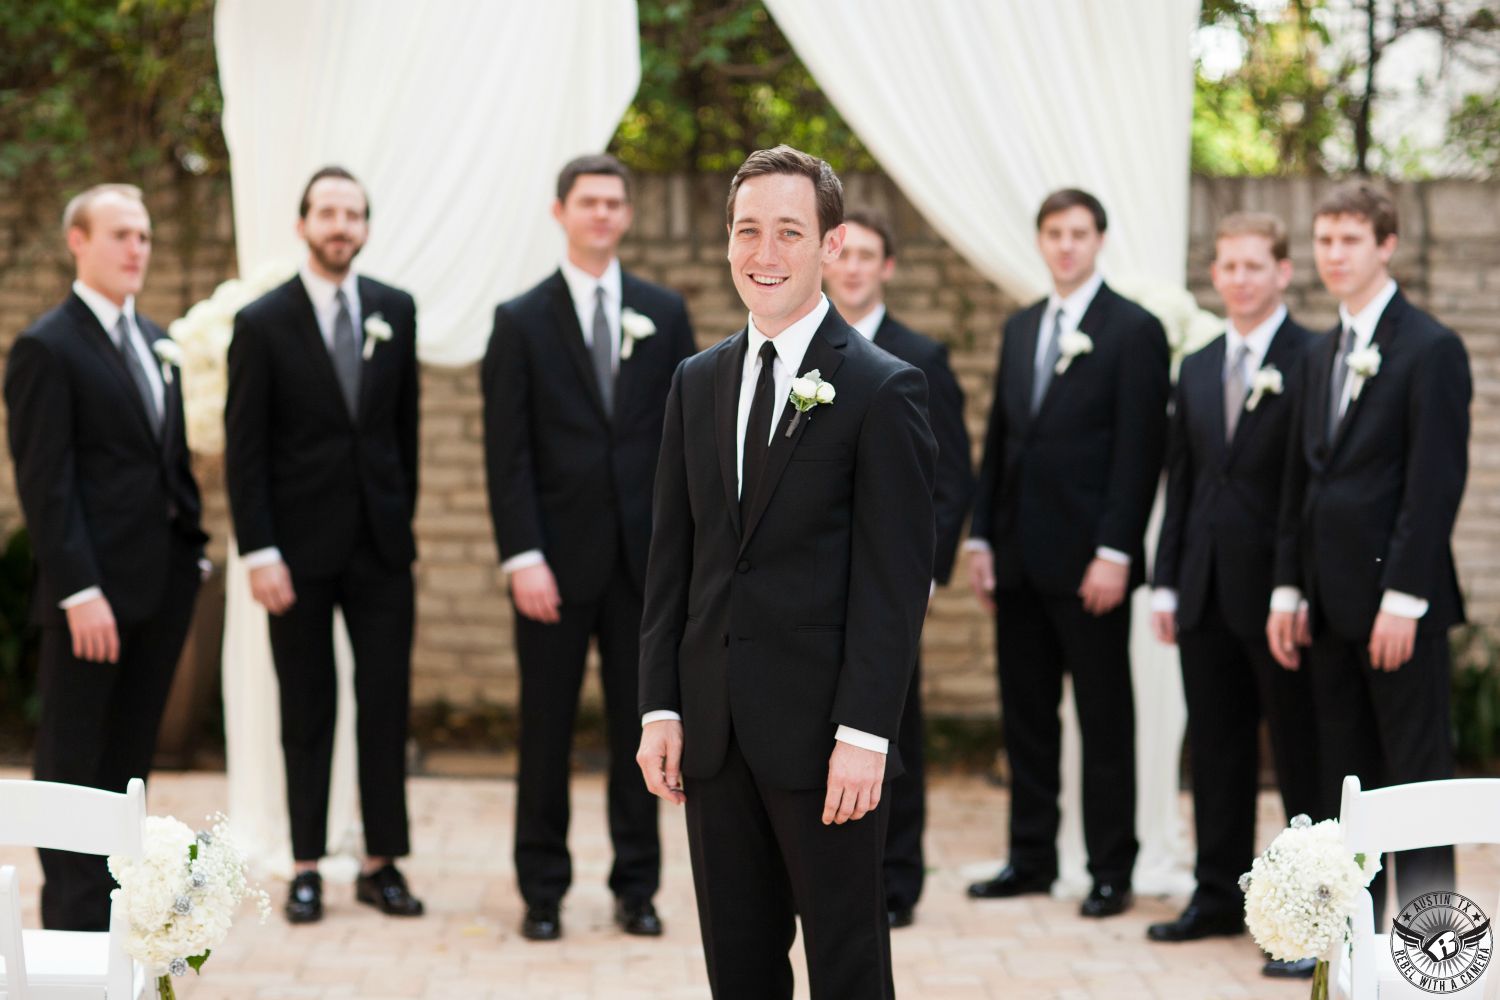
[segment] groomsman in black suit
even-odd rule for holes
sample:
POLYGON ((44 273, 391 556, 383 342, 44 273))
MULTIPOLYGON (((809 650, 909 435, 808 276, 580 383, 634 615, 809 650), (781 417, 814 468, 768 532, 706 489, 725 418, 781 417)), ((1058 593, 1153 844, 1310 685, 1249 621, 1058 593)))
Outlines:
POLYGON ((1227 332, 1182 362, 1168 438, 1166 509, 1154 566, 1153 627, 1159 641, 1179 645, 1187 705, 1197 847, 1196 891, 1178 919, 1149 926, 1150 940, 1171 942, 1244 932, 1243 897, 1237 882, 1253 861, 1258 781, 1259 720, 1267 717, 1285 815, 1326 816, 1318 792, 1316 721, 1306 672, 1285 670, 1272 658, 1263 624, 1271 593, 1277 520, 1298 368, 1315 336, 1292 319, 1281 299, 1292 277, 1285 226, 1272 215, 1241 213, 1225 217, 1217 227, 1211 276, 1228 314, 1227 332))
POLYGON ((751 153, 732 180, 726 209, 731 277, 750 314, 746 328, 678 368, 667 405, 642 638, 640 767, 651 792, 685 807, 709 982, 716 1000, 790 1000, 794 983, 788 954, 800 915, 813 998, 890 998, 893 993, 882 859, 889 809, 880 809, 886 782, 901 772, 897 737, 929 593, 934 546, 932 495, 936 446, 928 426, 925 378, 918 370, 874 347, 843 320, 820 291, 821 270, 838 256, 844 238, 842 185, 828 164, 787 146, 751 153))
MULTIPOLYGON (((69 201, 62 223, 77 270, 70 296, 22 332, 9 353, 4 385, 17 488, 39 567, 33 616, 42 629, 38 682, 42 706, 33 758, 36 779, 124 792, 130 779, 148 775, 164 704, 188 629, 204 565, 200 499, 186 444, 180 384, 165 331, 135 311, 151 252, 151 223, 138 187, 110 183, 88 189, 69 201)), ((113 880, 103 857, 42 849, 41 916, 48 929, 107 931, 113 880)))
POLYGON ((225 472, 234 526, 255 599, 269 611, 270 640, 280 687, 281 724, 296 874, 284 912, 291 923, 316 922, 324 912, 317 863, 324 853, 336 701, 333 611, 341 608, 354 654, 359 784, 367 856, 356 884, 356 899, 395 916, 419 916, 424 910, 393 861, 410 853, 405 763, 414 607, 412 571, 416 550, 411 524, 417 502, 419 380, 414 299, 407 293, 354 272, 352 264, 368 236, 369 203, 363 186, 342 167, 316 171, 303 192, 297 230, 310 252, 298 274, 239 312, 229 350, 225 472))
MULTIPOLYGON (((1467 352, 1458 335, 1406 300, 1387 270, 1398 244, 1396 207, 1389 197, 1365 181, 1337 188, 1317 207, 1314 223, 1314 253, 1320 279, 1339 302, 1339 325, 1308 357, 1296 407, 1283 491, 1268 637, 1273 654, 1289 671, 1302 668, 1306 626, 1299 627, 1298 605, 1305 600, 1311 640, 1306 660, 1317 714, 1323 803, 1331 810, 1339 801, 1342 778, 1353 773, 1365 788, 1453 777, 1448 630, 1465 619, 1451 547, 1451 535, 1466 481, 1472 388, 1467 352)), ((1455 885, 1451 846, 1395 854, 1399 902, 1455 885)), ((1377 921, 1383 916, 1384 871, 1372 885, 1377 921)))
POLYGON ((969 886, 969 896, 983 899, 1046 892, 1056 877, 1060 738, 1058 709, 1064 672, 1071 675, 1083 741, 1083 823, 1093 885, 1080 910, 1084 916, 1105 918, 1128 908, 1136 852, 1134 719, 1128 650, 1130 591, 1144 580, 1143 537, 1163 460, 1169 389, 1169 351, 1160 321, 1109 288, 1094 268, 1108 222, 1102 205, 1088 192, 1065 188, 1046 197, 1037 215, 1038 246, 1053 280, 1053 293, 1006 321, 969 540, 971 583, 983 606, 996 616, 997 655, 1004 735, 1012 773, 1009 863, 995 878, 969 886))
MULTIPOLYGON (((932 587, 948 584, 973 491, 969 436, 964 421, 964 395, 949 365, 947 347, 910 329, 887 313, 883 289, 895 272, 896 252, 891 228, 886 218, 872 211, 854 210, 845 213, 845 239, 841 255, 824 269, 825 286, 832 304, 854 329, 883 350, 923 371, 928 383, 930 424, 939 448, 933 501, 937 528, 932 587)), ((925 756, 919 658, 909 688, 897 741, 906 773, 891 782, 889 801, 890 814, 884 868, 888 913, 892 928, 911 925, 925 876, 922 840, 925 818, 925 756)))
POLYGON ((608 817, 615 858, 608 882, 616 898, 614 921, 627 933, 654 937, 663 931, 652 902, 661 875, 657 807, 632 768, 639 726, 635 703, 646 558, 652 528, 651 500, 669 383, 679 362, 695 352, 692 330, 682 296, 623 271, 615 253, 632 220, 629 173, 613 156, 593 155, 576 158, 560 171, 552 212, 566 234, 567 250, 558 270, 531 290, 498 307, 483 369, 486 454, 492 523, 515 609, 515 640, 520 672, 520 751, 514 856, 519 887, 527 908, 521 932, 531 940, 553 940, 561 935, 560 904, 573 879, 568 847, 570 754, 577 705, 590 638, 598 643, 609 742, 608 817))

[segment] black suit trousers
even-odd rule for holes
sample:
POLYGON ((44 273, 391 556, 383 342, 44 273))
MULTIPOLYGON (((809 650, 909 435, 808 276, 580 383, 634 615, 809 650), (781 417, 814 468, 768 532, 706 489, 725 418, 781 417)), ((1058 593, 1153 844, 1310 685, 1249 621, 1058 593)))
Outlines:
POLYGON ((712 994, 715 1000, 792 1000, 793 974, 789 954, 800 916, 813 1000, 894 998, 882 857, 889 811, 884 803, 862 819, 839 825, 821 823, 827 789, 788 790, 771 787, 755 779, 732 733, 722 769, 709 779, 684 779, 687 827, 702 936, 712 994))
MULTIPOLYGON (((163 709, 193 614, 200 578, 195 546, 174 537, 166 590, 158 612, 143 623, 119 626, 120 654, 117 664, 87 662, 73 657, 70 631, 65 624, 43 628, 39 662, 41 711, 34 753, 35 779, 124 792, 131 777, 148 777, 163 709)), ((45 880, 41 892, 41 917, 46 929, 106 932, 109 924, 110 892, 115 886, 104 857, 43 849, 39 852, 45 880)))
POLYGON ((914 908, 921 895, 925 874, 922 840, 925 824, 925 729, 921 693, 921 665, 919 657, 908 691, 896 740, 904 772, 888 783, 889 822, 885 848, 884 874, 887 901, 891 909, 914 908))
POLYGON ((569 781, 574 726, 590 637, 598 637, 608 737, 607 817, 615 856, 608 883, 615 896, 636 900, 651 900, 659 887, 660 859, 657 800, 645 789, 635 758, 641 727, 637 704, 642 599, 620 555, 604 592, 596 601, 563 603, 558 624, 542 624, 515 612, 515 641, 520 670, 520 738, 514 857, 520 892, 529 905, 558 903, 571 885, 572 867, 566 840, 570 818, 569 781))
POLYGON ((381 561, 369 534, 362 535, 341 574, 311 577, 292 572, 297 601, 285 614, 270 616, 270 639, 279 683, 282 733, 294 859, 313 862, 326 851, 330 773, 337 706, 337 688, 333 628, 335 606, 343 612, 355 663, 357 766, 366 852, 371 857, 400 857, 409 853, 405 758, 410 704, 410 654, 413 634, 414 590, 410 568, 391 569, 381 561))
POLYGON ((1071 675, 1082 740, 1083 824, 1089 871, 1095 881, 1129 886, 1138 847, 1135 835, 1135 748, 1133 699, 1129 658, 1129 598, 1107 615, 1087 614, 1078 597, 1045 595, 1028 588, 996 592, 997 657, 1004 739, 1011 767, 1010 862, 1030 872, 1056 876, 1056 841, 1059 819, 1061 725, 1059 711, 1064 673, 1071 675))

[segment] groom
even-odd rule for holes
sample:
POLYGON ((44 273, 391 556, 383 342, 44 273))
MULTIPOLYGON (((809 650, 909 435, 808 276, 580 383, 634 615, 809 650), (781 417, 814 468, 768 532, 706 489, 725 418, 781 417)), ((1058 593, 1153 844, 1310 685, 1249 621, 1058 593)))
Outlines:
POLYGON ((882 858, 889 808, 880 808, 887 781, 901 772, 895 746, 932 577, 935 444, 926 419, 926 384, 922 373, 869 344, 834 312, 820 290, 822 266, 838 257, 844 241, 842 185, 827 163, 786 146, 751 153, 731 182, 726 210, 732 278, 750 314, 747 328, 678 367, 669 397, 657 478, 640 666, 643 731, 637 760, 651 792, 687 808, 688 833, 709 979, 715 998, 791 998, 794 984, 787 953, 802 919, 812 997, 893 997, 882 858))

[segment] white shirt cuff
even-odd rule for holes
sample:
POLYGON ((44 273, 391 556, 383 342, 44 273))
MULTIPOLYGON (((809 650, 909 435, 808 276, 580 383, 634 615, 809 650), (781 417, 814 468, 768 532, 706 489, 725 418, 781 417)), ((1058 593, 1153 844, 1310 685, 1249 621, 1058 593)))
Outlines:
POLYGON ((972 537, 964 541, 962 548, 965 552, 986 552, 991 551, 991 545, 985 538, 972 537))
POLYGON ((104 596, 99 586, 93 586, 69 596, 59 602, 59 608, 66 610, 104 596))
POLYGON ((681 721, 681 715, 675 711, 669 710, 656 710, 644 714, 642 718, 641 724, 643 728, 650 723, 658 721, 681 721))
POLYGON ((1129 555, 1118 550, 1104 546, 1101 546, 1096 549, 1096 556, 1107 561, 1128 567, 1131 563, 1131 559, 1129 555))
POLYGON ((1154 588, 1151 595, 1150 608, 1154 612, 1160 612, 1175 613, 1178 609, 1178 595, 1176 590, 1171 588, 1154 588))
POLYGON ((888 754, 889 740, 840 724, 835 735, 835 739, 864 749, 884 754, 888 754))
POLYGON ((1386 590, 1383 596, 1380 607, 1382 611, 1404 618, 1419 619, 1425 615, 1429 608, 1429 602, 1416 596, 1392 590, 1386 590))
POLYGON ((278 547, 272 546, 252 551, 241 556, 241 562, 247 570, 253 570, 277 564, 284 561, 278 547))
POLYGON ((500 568, 504 573, 509 574, 518 570, 546 563, 545 556, 541 550, 534 549, 522 552, 502 562, 500 568))
POLYGON ((1270 611, 1275 612, 1280 612, 1296 614, 1300 609, 1303 603, 1302 593, 1299 588, 1292 586, 1280 586, 1273 590, 1270 601, 1270 611))

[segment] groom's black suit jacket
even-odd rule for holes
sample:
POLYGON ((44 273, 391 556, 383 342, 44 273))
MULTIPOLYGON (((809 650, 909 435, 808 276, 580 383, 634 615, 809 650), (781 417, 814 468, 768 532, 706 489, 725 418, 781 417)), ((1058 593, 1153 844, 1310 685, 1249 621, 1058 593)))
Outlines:
POLYGON ((328 348, 300 275, 294 276, 238 313, 228 359, 225 473, 238 547, 244 553, 276 545, 290 569, 299 576, 326 577, 342 573, 357 545, 368 540, 388 570, 406 569, 417 556, 412 528, 418 493, 419 370, 415 352, 415 306, 410 294, 362 276, 357 279, 361 315, 365 321, 378 314, 392 327, 392 339, 377 343, 362 365, 357 419, 350 418, 328 348))
POLYGON ((1418 623, 1419 634, 1440 633, 1465 618, 1450 541, 1466 478, 1472 389, 1467 352, 1458 336, 1397 292, 1380 317, 1371 342, 1381 353, 1379 370, 1346 409, 1330 444, 1327 433, 1331 372, 1338 349, 1338 330, 1313 347, 1302 369, 1304 384, 1298 392, 1282 496, 1275 574, 1276 585, 1299 586, 1310 605, 1315 633, 1324 624, 1338 637, 1355 643, 1368 640, 1384 591, 1393 590, 1427 600, 1430 608, 1418 623))
POLYGON ((1153 571, 1153 585, 1178 591, 1177 622, 1183 630, 1198 625, 1211 595, 1234 634, 1251 639, 1263 636, 1271 591, 1278 514, 1299 368, 1315 336, 1288 316, 1275 332, 1261 366, 1275 368, 1282 375, 1284 391, 1279 394, 1263 393, 1254 409, 1241 412, 1232 441, 1226 442, 1223 399, 1226 338, 1221 336, 1185 359, 1181 366, 1169 434, 1166 506, 1153 571))
MULTIPOLYGON (((16 484, 40 571, 33 613, 39 624, 61 625, 65 617, 58 602, 89 587, 100 586, 121 626, 142 622, 158 614, 170 576, 174 534, 199 551, 207 537, 200 528, 201 504, 186 443, 180 379, 164 382, 164 422, 160 443, 153 435, 145 406, 118 349, 84 301, 74 294, 40 318, 16 340, 9 354, 5 379, 9 441, 16 468, 16 484)), ((148 344, 167 337, 162 329, 138 314, 137 323, 148 344)))
POLYGON ((796 409, 788 403, 773 437, 760 489, 747 505, 743 523, 737 492, 737 410, 748 333, 744 330, 679 366, 668 399, 655 497, 655 516, 642 633, 640 712, 674 710, 684 718, 684 776, 711 778, 723 764, 731 731, 756 779, 783 789, 823 788, 839 724, 892 739, 887 778, 900 772, 894 743, 918 647, 933 561, 932 490, 936 449, 926 416, 926 382, 920 372, 870 344, 830 309, 808 346, 800 371, 816 369, 838 392, 833 403, 816 407, 791 426, 796 409))

